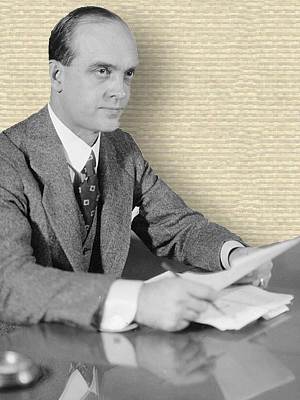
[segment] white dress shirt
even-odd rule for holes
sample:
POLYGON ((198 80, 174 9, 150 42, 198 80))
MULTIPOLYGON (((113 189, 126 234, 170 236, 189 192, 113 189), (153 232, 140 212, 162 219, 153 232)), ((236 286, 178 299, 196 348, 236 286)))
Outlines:
MULTIPOLYGON (((122 331, 133 321, 137 310, 138 297, 143 281, 119 279, 113 282, 109 290, 104 306, 100 330, 105 331, 122 331)), ((65 155, 69 166, 70 176, 73 183, 75 175, 74 170, 80 174, 89 157, 92 149, 95 155, 97 168, 99 161, 99 152, 100 148, 101 132, 93 146, 90 146, 70 130, 56 115, 48 103, 48 108, 51 120, 60 139, 64 148, 65 155)), ((229 269, 229 255, 232 250, 238 247, 245 247, 239 242, 232 240, 224 243, 222 247, 220 257, 222 265, 224 269, 229 269)))

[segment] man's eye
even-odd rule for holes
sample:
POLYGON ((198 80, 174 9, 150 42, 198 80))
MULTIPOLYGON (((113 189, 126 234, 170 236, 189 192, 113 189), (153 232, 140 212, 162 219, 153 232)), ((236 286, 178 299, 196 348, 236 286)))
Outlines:
POLYGON ((134 70, 130 70, 126 72, 126 78, 128 79, 132 79, 134 77, 135 71, 134 70))
POLYGON ((103 77, 109 76, 111 71, 107 68, 104 67, 97 69, 96 72, 97 75, 103 77))

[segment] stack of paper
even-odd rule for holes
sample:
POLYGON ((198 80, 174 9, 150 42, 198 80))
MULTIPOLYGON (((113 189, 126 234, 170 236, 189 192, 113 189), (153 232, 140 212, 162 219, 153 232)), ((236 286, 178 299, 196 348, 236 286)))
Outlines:
POLYGON ((242 285, 227 288, 222 290, 214 304, 219 308, 217 309, 210 304, 205 312, 201 314, 199 318, 195 322, 211 325, 221 330, 238 330, 261 317, 266 315, 269 320, 269 312, 272 312, 272 317, 288 310, 287 304, 288 304, 292 301, 293 297, 292 295, 274 293, 266 291, 250 285, 242 285))
MULTIPOLYGON (((198 273, 192 272, 176 273, 176 276, 210 286, 219 291, 220 295, 214 303, 217 307, 210 305, 206 311, 200 315, 196 322, 211 325, 221 330, 225 330, 230 329, 237 330, 254 321, 261 317, 269 319, 289 310, 288 306, 291 302, 294 296, 286 294, 272 293, 262 289, 249 285, 230 286, 246 275, 252 272, 263 264, 271 260, 291 248, 300 243, 300 236, 293 239, 254 249, 250 247, 241 258, 235 259, 231 269, 224 271, 213 273, 198 273)), ((161 279, 174 276, 173 271, 168 271, 151 279, 150 281, 161 279)), ((169 270, 165 261, 161 265, 169 270)))

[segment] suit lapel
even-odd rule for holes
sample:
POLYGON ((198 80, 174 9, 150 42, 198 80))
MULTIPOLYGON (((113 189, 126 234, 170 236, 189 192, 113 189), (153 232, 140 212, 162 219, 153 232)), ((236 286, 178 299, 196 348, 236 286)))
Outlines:
POLYGON ((42 200, 45 211, 48 216, 51 225, 71 265, 75 271, 82 271, 82 243, 83 227, 81 227, 79 217, 79 209, 76 201, 62 144, 59 139, 50 118, 47 107, 44 107, 28 124, 27 132, 25 141, 26 145, 25 151, 28 155, 29 161, 31 167, 43 186, 43 195, 42 200))

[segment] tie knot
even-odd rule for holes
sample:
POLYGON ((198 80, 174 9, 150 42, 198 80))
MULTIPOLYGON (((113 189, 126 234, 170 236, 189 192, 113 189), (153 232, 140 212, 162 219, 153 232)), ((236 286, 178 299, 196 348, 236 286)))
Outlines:
POLYGON ((90 177, 94 175, 95 175, 95 171, 96 163, 95 155, 93 151, 94 150, 92 150, 90 155, 82 171, 82 174, 87 175, 85 176, 90 177))

